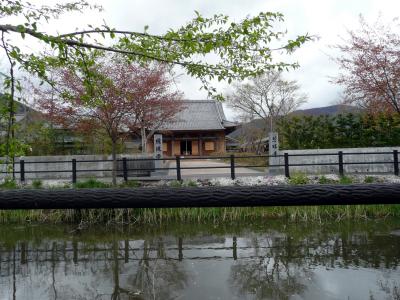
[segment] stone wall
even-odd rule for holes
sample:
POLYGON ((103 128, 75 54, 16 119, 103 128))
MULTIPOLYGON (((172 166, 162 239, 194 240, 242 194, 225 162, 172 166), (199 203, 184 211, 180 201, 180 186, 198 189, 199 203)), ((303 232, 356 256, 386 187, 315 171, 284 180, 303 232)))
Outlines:
MULTIPOLYGON (((344 173, 352 174, 359 173, 371 173, 375 174, 386 173, 394 173, 393 156, 393 150, 398 150, 400 153, 400 146, 398 147, 349 148, 335 149, 316 149, 294 150, 282 150, 278 153, 282 156, 285 152, 289 154, 289 165, 294 164, 305 164, 328 163, 332 163, 332 165, 314 166, 289 166, 290 173, 297 172, 302 172, 310 174, 328 174, 330 173, 339 174, 338 157, 338 152, 343 151, 344 173), (348 162, 384 162, 381 164, 355 164, 347 165, 348 162), (294 156, 292 155, 307 154, 310 156, 294 156), (379 154, 379 152, 391 152, 387 154, 379 154), (349 153, 366 153, 364 154, 347 154, 349 153), (329 155, 317 155, 319 154, 331 154, 329 155)), ((284 174, 284 167, 270 167, 270 173, 274 175, 279 174, 284 174)), ((284 157, 270 158, 270 164, 284 164, 284 157)))
MULTIPOLYGON (((15 171, 20 172, 20 166, 19 162, 22 158, 25 162, 25 180, 42 179, 72 179, 72 159, 76 159, 77 163, 77 178, 108 178, 112 176, 112 160, 111 156, 103 155, 75 155, 73 156, 66 155, 62 156, 28 156, 16 158, 15 171), (97 160, 107 160, 103 162, 97 160), (53 171, 60 171, 58 172, 51 172, 53 171)), ((152 156, 148 154, 144 154, 126 155, 122 154, 117 156, 118 160, 125 156, 128 160, 128 169, 132 168, 133 169, 150 169, 154 168, 154 162, 144 160, 132 161, 129 159, 142 158, 152 158, 152 156)), ((133 171, 128 171, 128 177, 146 176, 150 176, 151 170, 133 171)), ((118 176, 122 176, 122 161, 118 161, 118 176)), ((6 164, 0 164, 0 169, 3 173, 6 169, 6 164)), ((17 173, 15 178, 19 180, 21 174, 17 173)), ((0 179, 4 178, 7 174, 0 174, 0 179)), ((0 162, 4 162, 4 158, 0 158, 0 162)))

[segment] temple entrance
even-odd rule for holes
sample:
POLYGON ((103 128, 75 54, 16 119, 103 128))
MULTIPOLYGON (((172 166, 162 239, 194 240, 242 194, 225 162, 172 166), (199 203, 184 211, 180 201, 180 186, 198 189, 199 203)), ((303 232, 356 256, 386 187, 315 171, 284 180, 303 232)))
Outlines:
POLYGON ((183 140, 181 141, 180 142, 180 151, 181 155, 192 155, 192 141, 188 140, 183 140))

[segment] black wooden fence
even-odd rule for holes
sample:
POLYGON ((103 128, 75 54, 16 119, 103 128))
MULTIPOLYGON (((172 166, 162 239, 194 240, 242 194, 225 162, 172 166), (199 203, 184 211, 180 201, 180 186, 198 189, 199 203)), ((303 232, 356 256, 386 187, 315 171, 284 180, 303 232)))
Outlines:
MULTIPOLYGON (((171 158, 122 158, 117 160, 117 174, 125 180, 123 181, 128 181, 130 177, 150 176, 150 172, 175 170, 176 174, 176 180, 182 181, 182 170, 211 169, 227 169, 230 174, 231 179, 236 179, 236 168, 265 168, 267 164, 260 165, 237 163, 237 159, 243 160, 257 158, 264 158, 266 161, 270 158, 283 158, 283 163, 279 164, 269 164, 269 167, 282 168, 286 177, 290 177, 290 167, 325 166, 337 166, 339 175, 344 176, 344 165, 393 165, 392 173, 397 176, 399 175, 399 166, 398 151, 394 150, 391 152, 352 152, 344 153, 342 150, 335 153, 316 153, 294 154, 285 153, 282 155, 268 156, 270 155, 257 155, 235 156, 234 154, 227 156, 214 156, 200 157, 196 156, 188 157, 178 156, 171 158), (333 155, 337 156, 337 162, 330 162, 332 161, 313 163, 291 163, 290 157, 325 156, 331 156, 333 155), (392 161, 384 161, 380 160, 374 161, 348 161, 344 162, 343 157, 346 155, 392 155, 392 161), (182 166, 182 162, 190 160, 210 160, 227 161, 226 164, 215 166, 182 166), (157 161, 168 162, 172 162, 176 166, 153 167, 157 161), (151 164, 140 164, 140 162, 151 162, 151 164)), ((95 172, 104 171, 111 172, 113 169, 82 169, 77 167, 88 162, 112 162, 112 160, 79 160, 73 159, 70 161, 26 161, 22 159, 14 164, 21 166, 12 174, 19 174, 20 181, 24 183, 27 173, 47 173, 70 172, 73 184, 77 182, 78 174, 82 172, 95 172), (59 163, 70 163, 72 168, 60 170, 56 169, 27 171, 25 167, 28 164, 37 164, 40 163, 54 164, 59 163)), ((9 174, 9 172, 3 171, 0 174, 9 174)), ((5 163, 0 162, 0 166, 5 163)))

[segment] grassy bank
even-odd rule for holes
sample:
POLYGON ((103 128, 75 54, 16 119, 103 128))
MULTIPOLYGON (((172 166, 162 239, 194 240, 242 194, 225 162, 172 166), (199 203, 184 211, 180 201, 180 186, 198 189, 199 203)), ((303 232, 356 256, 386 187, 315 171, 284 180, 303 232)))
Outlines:
POLYGON ((174 222, 212 222, 217 223, 231 221, 266 220, 270 219, 283 218, 292 220, 311 221, 320 221, 325 219, 338 220, 360 219, 394 217, 400 217, 400 205, 342 205, 340 206, 279 207, 235 208, 191 208, 157 209, 97 209, 71 210, 20 210, 0 211, 0 223, 24 223, 28 222, 37 223, 84 223, 93 224, 98 223, 155 224, 174 222))
MULTIPOLYGON (((173 222, 189 222, 194 223, 211 222, 215 223, 237 221, 262 220, 285 218, 290 220, 313 221, 320 221, 324 219, 337 220, 365 219, 372 218, 400 217, 400 204, 398 205, 356 205, 322 206, 285 207, 223 208, 189 208, 159 209, 88 209, 76 210, 72 209, 56 210, 0 210, 0 224, 13 223, 81 223, 93 224, 98 223, 105 224, 109 223, 126 224, 157 224, 173 222)), ((60 186, 56 188, 111 188, 111 184, 102 182, 92 179, 83 182, 79 182, 73 186, 69 185, 60 186)), ((0 185, 0 189, 31 188, 43 188, 42 182, 34 181, 31 186, 20 186, 12 181, 7 181, 0 185)), ((328 183, 347 184, 352 183, 350 177, 343 177, 336 181, 328 177, 321 176, 315 184, 324 184, 328 183)), ((305 184, 310 183, 309 178, 303 174, 295 174, 286 184, 305 184)), ((198 186, 197 182, 193 181, 181 182, 171 181, 168 186, 198 186)), ((141 185, 138 181, 130 181, 119 186, 135 188, 141 185)))

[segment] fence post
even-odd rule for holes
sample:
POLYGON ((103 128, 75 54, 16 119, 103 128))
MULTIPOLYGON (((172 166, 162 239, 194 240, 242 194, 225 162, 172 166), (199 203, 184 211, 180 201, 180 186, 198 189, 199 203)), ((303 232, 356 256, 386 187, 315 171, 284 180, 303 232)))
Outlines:
POLYGON ((284 165, 285 173, 285 177, 290 178, 289 167, 289 155, 288 153, 284 153, 284 165))
POLYGON ((338 158, 339 170, 339 174, 340 176, 344 176, 343 160, 343 153, 344 152, 340 151, 338 153, 338 158))
POLYGON ((182 181, 181 174, 180 158, 180 155, 177 155, 176 158, 176 167, 177 179, 178 181, 182 181))
POLYGON ((25 164, 24 160, 21 159, 20 162, 20 181, 23 182, 25 181, 25 164))
POLYGON ((230 162, 231 178, 233 180, 235 180, 235 158, 233 154, 231 154, 230 157, 230 162))
POLYGON ((393 150, 393 156, 394 170, 394 174, 397 176, 399 176, 399 167, 398 154, 398 150, 393 150))
POLYGON ((76 159, 72 159, 72 182, 74 185, 77 181, 76 165, 76 159))
POLYGON ((123 168, 123 177, 125 182, 129 181, 128 180, 128 174, 127 161, 126 157, 124 157, 122 158, 123 168))

